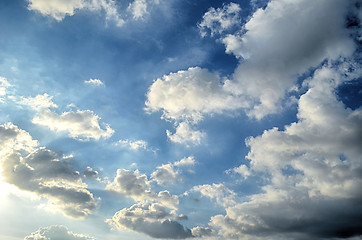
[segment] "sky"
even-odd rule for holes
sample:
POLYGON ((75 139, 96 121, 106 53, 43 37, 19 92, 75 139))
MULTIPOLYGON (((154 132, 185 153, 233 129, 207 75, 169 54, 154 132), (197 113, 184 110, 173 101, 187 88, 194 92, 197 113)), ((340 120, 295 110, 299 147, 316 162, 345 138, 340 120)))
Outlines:
POLYGON ((251 240, 362 239, 362 9, 362 1, 358 0, 238 0, 232 1, 202 0, 0 0, 0 240, 114 240, 191 239, 221 240, 236 239, 251 240))

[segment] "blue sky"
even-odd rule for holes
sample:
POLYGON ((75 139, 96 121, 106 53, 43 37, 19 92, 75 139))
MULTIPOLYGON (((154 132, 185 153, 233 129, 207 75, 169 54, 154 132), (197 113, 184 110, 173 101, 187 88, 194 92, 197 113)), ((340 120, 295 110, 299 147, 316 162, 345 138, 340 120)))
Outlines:
POLYGON ((358 0, 285 1, 281 0, 199 1, 163 0, 0 0, 0 238, 8 240, 50 240, 195 239, 221 240, 226 239, 362 239, 362 197, 360 189, 362 182, 361 40, 362 2, 358 0))

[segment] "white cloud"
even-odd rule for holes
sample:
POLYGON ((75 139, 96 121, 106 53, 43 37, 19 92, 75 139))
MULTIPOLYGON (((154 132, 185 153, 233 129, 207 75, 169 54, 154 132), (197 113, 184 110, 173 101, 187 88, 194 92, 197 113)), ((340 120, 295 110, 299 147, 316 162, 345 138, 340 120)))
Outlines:
POLYGON ((54 131, 60 132, 63 131, 68 132, 69 136, 73 138, 84 140, 89 140, 91 139, 98 140, 101 138, 109 138, 115 132, 109 125, 105 125, 105 129, 102 129, 99 124, 100 117, 96 115, 90 110, 86 110, 73 112, 74 111, 65 112, 59 115, 49 110, 43 110, 39 115, 32 119, 32 123, 40 125, 45 126, 54 131))
POLYGON ((361 203, 362 195, 359 189, 362 183, 362 165, 361 158, 362 108, 353 110, 346 108, 343 103, 337 100, 335 90, 342 82, 350 79, 349 73, 338 68, 333 70, 330 66, 325 66, 315 72, 308 84, 309 89, 298 101, 298 121, 286 126, 282 131, 275 128, 266 131, 260 136, 249 138, 246 142, 251 149, 247 157, 250 161, 250 168, 254 173, 262 174, 268 183, 263 187, 261 193, 250 195, 247 201, 227 207, 225 215, 218 215, 211 218, 210 225, 219 230, 219 234, 228 239, 266 239, 270 238, 287 239, 328 239, 347 238, 361 235, 362 223, 358 218, 361 214, 361 203))
POLYGON ((0 75, 0 97, 2 97, 6 95, 6 89, 12 85, 7 81, 8 80, 4 77, 1 77, 0 75))
POLYGON ((182 159, 181 160, 174 163, 174 166, 180 167, 185 166, 191 166, 195 165, 196 162, 193 156, 188 156, 190 157, 186 157, 182 159))
POLYGON ((220 78, 218 74, 209 72, 208 70, 197 67, 193 67, 184 71, 180 71, 166 75, 156 80, 149 89, 147 96, 146 106, 145 110, 151 112, 162 110, 164 119, 175 120, 188 120, 192 122, 197 122, 202 120, 204 114, 222 113, 227 110, 231 110, 243 106, 231 93, 223 88, 223 79, 220 78))
POLYGON ((97 86, 103 86, 105 85, 104 82, 100 81, 102 80, 96 79, 91 79, 84 81, 85 84, 97 86))
POLYGON ((85 10, 93 12, 99 12, 104 11, 107 22, 108 21, 114 22, 119 27, 123 25, 124 21, 118 12, 115 0, 94 0, 90 1, 86 0, 54 0, 50 1, 46 0, 29 0, 28 10, 32 10, 37 11, 44 15, 52 17, 58 21, 62 21, 66 16, 70 16, 75 15, 76 11, 85 10))
POLYGON ((165 119, 175 121, 176 129, 175 134, 167 130, 167 135, 171 141, 178 143, 191 144, 200 144, 202 139, 205 137, 205 133, 193 129, 193 125, 202 120, 204 115, 210 115, 236 109, 245 106, 243 101, 224 89, 221 78, 216 73, 212 73, 205 69, 195 67, 184 71, 180 71, 166 75, 161 79, 156 80, 149 89, 147 96, 146 106, 145 110, 149 112, 153 112, 161 110, 165 119))
POLYGON ((56 209, 68 216, 76 218, 80 218, 89 214, 96 208, 97 204, 91 192, 86 189, 86 184, 82 182, 81 177, 77 171, 74 171, 71 163, 69 159, 43 147, 38 147, 38 142, 32 139, 28 133, 9 123, 4 125, 0 125, 0 155, 3 181, 14 185, 20 189, 37 194, 38 196, 48 198, 48 203, 52 205, 52 209, 56 209))
POLYGON ((169 163, 170 164, 165 164, 157 167, 157 168, 151 175, 151 179, 157 182, 157 183, 161 185, 167 183, 173 183, 179 179, 180 177, 179 172, 174 169, 173 165, 169 163))
POLYGON ((211 33, 218 33, 218 39, 225 44, 226 52, 233 54, 241 60, 230 79, 222 79, 219 75, 197 67, 163 76, 154 82, 147 93, 146 110, 150 112, 162 111, 164 119, 175 121, 176 133, 167 132, 170 139, 175 142, 199 144, 204 133, 193 129, 194 125, 206 116, 243 109, 250 118, 261 119, 266 115, 275 113, 282 109, 284 98, 287 92, 295 86, 299 76, 311 69, 317 67, 325 60, 334 61, 342 57, 350 57, 356 49, 356 45, 351 37, 354 30, 347 29, 345 24, 347 12, 354 8, 354 1, 334 0, 324 0, 311 2, 306 0, 294 1, 273 0, 268 3, 266 8, 258 9, 239 30, 228 35, 225 31, 238 22, 238 14, 240 7, 236 4, 226 5, 221 9, 210 9, 200 24, 200 29, 211 29, 211 33))
POLYGON ((200 192, 201 196, 207 197, 211 199, 215 199, 218 204, 222 206, 232 206, 236 204, 236 193, 231 190, 228 188, 223 184, 215 184, 215 183, 211 185, 208 184, 195 186, 190 190, 193 192, 200 192))
POLYGON ((151 192, 151 187, 150 182, 145 174, 140 174, 138 170, 133 171, 124 169, 118 169, 115 177, 113 181, 107 184, 106 190, 131 198, 136 201, 146 200, 150 202, 158 202, 163 205, 167 207, 172 209, 176 209, 179 202, 178 197, 172 195, 167 191, 160 191, 158 194, 152 191, 151 192))
POLYGON ((29 0, 29 4, 28 8, 31 10, 36 10, 40 12, 40 13, 44 15, 48 15, 52 17, 58 21, 60 21, 67 15, 71 16, 74 15, 75 11, 81 9, 85 7, 85 1, 83 0, 55 0, 51 1, 45 0, 29 0))
POLYGON ((244 59, 235 71, 231 87, 235 94, 245 95, 252 99, 254 107, 246 111, 250 116, 259 119, 268 114, 276 112, 280 106, 280 101, 284 96, 285 92, 295 84, 298 76, 312 67, 316 67, 325 59, 335 60, 342 56, 350 56, 356 47, 349 32, 345 27, 345 17, 352 2, 340 0, 330 0, 315 1, 311 5, 310 1, 292 1, 294 2, 272 0, 265 9, 258 9, 244 26, 243 30, 234 35, 229 35, 223 39, 227 50, 244 59))
POLYGON ((208 11, 204 14, 202 22, 198 24, 199 29, 202 36, 206 36, 208 29, 211 35, 212 36, 216 34, 221 34, 225 31, 233 27, 240 25, 241 22, 239 14, 241 10, 240 6, 235 3, 230 3, 225 5, 221 8, 216 9, 211 7, 208 11))
POLYGON ((156 203, 148 203, 142 202, 134 205, 129 208, 125 208, 119 211, 114 215, 112 219, 108 219, 107 222, 112 226, 118 229, 122 229, 131 230, 143 233, 150 236, 154 238, 171 239, 182 239, 192 237, 191 230, 183 226, 175 220, 177 216, 173 211, 169 212, 163 205, 156 203))
POLYGON ((144 174, 140 174, 138 170, 133 171, 124 169, 118 169, 115 177, 113 182, 109 183, 106 187, 107 190, 131 197, 136 200, 143 200, 144 196, 150 194, 151 192, 150 188, 150 184, 146 175, 144 174))
POLYGON ((95 240, 95 238, 91 237, 81 234, 74 233, 68 230, 68 228, 64 226, 60 225, 51 225, 53 226, 39 228, 37 231, 32 233, 24 238, 24 240, 54 240, 58 239, 65 240, 95 240))
POLYGON ((142 140, 138 140, 132 141, 134 140, 125 139, 127 140, 120 140, 115 144, 117 145, 121 145, 121 146, 129 148, 133 150, 137 150, 142 149, 147 150, 148 148, 148 143, 146 141, 142 140))
POLYGON ((251 175, 251 172, 249 168, 245 165, 241 165, 238 167, 234 168, 230 170, 227 170, 226 173, 233 173, 231 172, 239 174, 245 179, 251 175))
POLYGON ((26 105, 34 109, 38 110, 51 108, 55 108, 59 107, 52 101, 53 96, 49 96, 46 92, 42 95, 38 94, 37 96, 33 97, 21 97, 21 101, 20 99, 18 103, 24 105, 26 105))
POLYGON ((199 145, 206 134, 205 133, 198 130, 196 130, 192 129, 192 128, 188 122, 183 122, 179 123, 176 129, 175 133, 170 132, 172 131, 166 130, 167 137, 173 142, 178 143, 187 144, 191 143, 195 145, 199 145))
POLYGON ((144 17, 144 16, 148 14, 147 8, 147 4, 146 0, 134 0, 133 2, 129 4, 128 9, 132 14, 134 19, 140 19, 144 17))
POLYGON ((151 175, 151 179, 156 182, 160 185, 162 185, 166 183, 174 183, 174 182, 182 180, 182 176, 181 172, 179 168, 182 167, 193 166, 195 163, 194 156, 189 156, 191 157, 184 158, 172 164, 172 163, 165 164, 157 167, 157 168, 151 175))

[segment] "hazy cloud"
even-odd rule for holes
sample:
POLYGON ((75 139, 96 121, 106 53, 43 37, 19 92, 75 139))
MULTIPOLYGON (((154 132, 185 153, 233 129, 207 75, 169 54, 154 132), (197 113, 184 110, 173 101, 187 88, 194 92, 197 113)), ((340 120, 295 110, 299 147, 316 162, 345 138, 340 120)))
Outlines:
POLYGON ((131 140, 127 139, 125 140, 120 140, 115 144, 117 145, 121 145, 122 147, 126 147, 131 149, 133 150, 137 150, 142 149, 147 150, 148 148, 148 143, 146 141, 142 140, 131 140))
POLYGON ((2 97, 6 95, 6 89, 12 85, 7 81, 8 80, 4 77, 1 77, 0 75, 0 97, 2 97))
POLYGON ((102 80, 96 79, 91 79, 84 81, 85 84, 97 86, 103 86, 105 85, 104 82, 100 81, 102 80))
POLYGON ((235 3, 230 3, 223 6, 223 8, 218 8, 216 9, 212 7, 204 14, 203 19, 198 25, 200 32, 203 37, 207 35, 208 30, 212 36, 216 34, 221 34, 225 31, 231 28, 240 26, 241 22, 239 14, 241 10, 240 6, 235 3))
POLYGON ((82 140, 89 140, 91 139, 98 140, 101 138, 108 138, 115 132, 109 125, 105 124, 105 129, 102 129, 99 123, 100 117, 95 114, 89 110, 78 110, 75 112, 71 111, 67 112, 64 112, 60 115, 57 114, 48 110, 43 110, 39 115, 32 119, 32 123, 40 125, 45 126, 54 131, 61 132, 63 131, 68 133, 70 137, 82 140))
POLYGON ((36 110, 39 110, 51 108, 55 108, 59 107, 52 101, 53 96, 49 96, 46 92, 42 95, 38 94, 37 96, 33 97, 21 97, 21 100, 17 103, 28 106, 36 110))

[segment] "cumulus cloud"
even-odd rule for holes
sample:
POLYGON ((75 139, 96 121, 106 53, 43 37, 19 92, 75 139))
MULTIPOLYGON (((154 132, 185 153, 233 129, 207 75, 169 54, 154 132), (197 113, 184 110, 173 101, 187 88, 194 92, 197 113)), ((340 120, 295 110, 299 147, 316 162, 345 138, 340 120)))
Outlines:
POLYGON ((233 27, 238 27, 241 23, 240 17, 240 13, 241 9, 239 5, 235 3, 230 3, 223 6, 223 8, 218 8, 216 9, 211 7, 208 11, 204 14, 203 19, 198 25, 200 32, 203 37, 206 36, 207 32, 210 31, 211 36, 217 34, 221 34, 227 30, 233 27))
POLYGON ((202 140, 206 135, 205 133, 198 130, 194 130, 190 123, 186 122, 182 122, 177 125, 176 130, 173 134, 170 130, 166 130, 167 137, 173 142, 178 143, 189 145, 190 144, 198 145, 200 144, 202 140))
POLYGON ((222 206, 230 206, 235 205, 236 201, 236 193, 228 188, 223 184, 215 184, 215 183, 211 185, 208 184, 195 186, 190 190, 193 192, 199 192, 202 196, 207 197, 211 199, 215 199, 218 204, 222 206))
POLYGON ((47 109, 42 111, 39 115, 32 119, 32 123, 40 125, 45 126, 54 131, 61 132, 63 131, 68 133, 70 137, 83 140, 89 140, 91 139, 98 140, 101 138, 109 138, 115 132, 110 126, 105 124, 105 129, 102 129, 99 123, 100 117, 95 114, 89 110, 78 110, 75 112, 71 111, 67 112, 64 112, 60 115, 57 114, 47 109))
POLYGON ((146 110, 150 112, 162 111, 162 117, 168 120, 175 121, 176 130, 174 134, 167 132, 170 139, 174 142, 200 144, 203 132, 193 129, 195 124, 207 116, 243 109, 250 118, 261 119, 266 115, 275 113, 282 109, 286 94, 297 85, 298 77, 312 69, 317 67, 325 60, 334 61, 342 57, 350 57, 357 48, 352 36, 358 29, 346 29, 346 17, 351 10, 355 11, 355 1, 333 0, 324 0, 311 2, 306 0, 292 1, 272 0, 263 8, 257 9, 253 15, 233 33, 225 33, 226 30, 234 28, 239 20, 240 7, 236 4, 224 5, 222 9, 210 9, 204 16, 202 21, 199 25, 200 29, 209 29, 212 35, 225 44, 226 52, 235 55, 240 61, 232 76, 227 79, 203 69, 196 67, 170 74, 158 79, 151 85, 147 94, 146 110))
POLYGON ((117 10, 116 2, 113 0, 94 0, 90 1, 86 0, 54 0, 50 1, 44 0, 28 0, 29 2, 28 9, 31 10, 37 11, 43 15, 52 17, 58 21, 62 21, 66 16, 70 16, 74 15, 77 11, 84 10, 93 12, 97 12, 104 11, 105 13, 106 20, 113 22, 118 26, 123 26, 124 22, 117 10))
POLYGON ((192 122, 197 122, 202 120, 204 114, 222 113, 223 111, 237 108, 243 105, 235 99, 229 92, 225 90, 220 82, 223 82, 218 74, 209 72, 208 70, 197 67, 191 67, 191 68, 166 75, 156 80, 151 86, 147 94, 146 111, 151 112, 162 110, 163 114, 163 118, 170 120, 188 120, 192 122))
POLYGON ((166 75, 156 80, 151 86, 147 94, 146 111, 151 112, 162 111, 165 119, 175 121, 177 126, 175 134, 167 130, 167 134, 171 141, 179 143, 187 143, 200 144, 201 139, 206 135, 200 131, 192 129, 192 125, 203 119, 204 115, 211 115, 215 113, 220 113, 242 107, 244 103, 230 92, 225 90, 222 83, 223 81, 218 74, 209 72, 208 70, 197 67, 193 67, 184 71, 180 71, 166 75))
POLYGON ((24 240, 54 240, 58 239, 65 240, 95 240, 95 238, 91 237, 81 234, 74 233, 68 230, 68 228, 64 226, 60 225, 51 225, 53 226, 39 228, 37 231, 32 233, 24 238, 24 240))
POLYGON ((38 94, 37 96, 33 97, 21 97, 21 98, 18 103, 24 105, 28 106, 36 110, 39 110, 51 108, 55 108, 59 107, 52 101, 53 96, 49 96, 46 92, 42 95, 38 94))
POLYGON ((38 147, 38 143, 26 132, 11 123, 0 125, 0 152, 2 172, 2 176, 5 181, 16 186, 20 189, 34 193, 41 197, 47 198, 49 203, 68 216, 76 218, 83 217, 89 214, 96 208, 97 204, 92 193, 87 190, 86 184, 82 182, 79 172, 74 170, 69 159, 43 147, 38 147))
POLYGON ((304 1, 290 2, 274 0, 270 2, 265 9, 258 9, 244 26, 244 30, 232 36, 228 36, 223 40, 228 51, 244 59, 235 71, 231 87, 235 93, 246 95, 252 99, 254 107, 247 111, 250 116, 259 119, 268 114, 276 112, 285 93, 289 89, 295 84, 298 75, 303 73, 312 67, 316 67, 325 59, 335 60, 342 56, 350 56, 356 47, 350 36, 349 30, 345 28, 346 15, 353 2, 337 0, 331 1, 326 0, 315 2, 304 1))
POLYGON ((123 195, 132 197, 132 198, 141 200, 146 194, 150 193, 150 184, 146 175, 144 174, 140 174, 138 170, 133 171, 124 169, 117 169, 117 173, 113 181, 106 186, 106 189, 123 195))
POLYGON ((138 170, 133 171, 124 169, 118 169, 115 177, 113 181, 109 183, 106 187, 107 190, 133 199, 133 200, 138 201, 146 200, 152 202, 158 202, 169 208, 176 209, 179 202, 178 197, 172 195, 167 191, 161 191, 158 193, 151 191, 151 187, 150 182, 145 174, 141 174, 138 170))
POLYGON ((181 167, 192 166, 196 163, 193 156, 189 156, 191 157, 184 158, 174 163, 163 164, 163 165, 157 167, 157 168, 151 175, 151 179, 161 185, 167 183, 175 183, 173 182, 182 180, 181 172, 179 168, 181 167))
POLYGON ((102 80, 96 79, 91 79, 84 81, 85 84, 97 86, 103 86, 105 85, 104 82, 100 81, 102 80))
POLYGON ((356 237, 362 235, 362 223, 359 217, 362 213, 362 195, 359 189, 362 183, 362 166, 361 157, 362 109, 358 108, 354 110, 347 108, 336 97, 335 90, 342 82, 351 79, 350 72, 341 71, 341 68, 334 68, 330 66, 325 66, 316 71, 308 84, 309 90, 300 97, 298 104, 298 121, 286 126, 283 130, 275 128, 266 131, 260 136, 247 138, 246 145, 251 148, 247 158, 250 162, 250 167, 255 173, 262 174, 268 182, 262 189, 261 193, 250 195, 248 201, 239 203, 226 208, 226 214, 213 216, 209 224, 219 230, 219 234, 228 239, 266 239, 270 238, 287 239, 332 239, 356 237))
POLYGON ((143 233, 150 236, 154 238, 171 239, 182 239, 192 237, 191 230, 183 226, 175 220, 177 217, 174 212, 169 212, 163 205, 156 203, 148 203, 142 202, 133 205, 129 208, 125 208, 117 212, 112 218, 107 220, 108 223, 118 229, 122 229, 131 230, 143 233))

